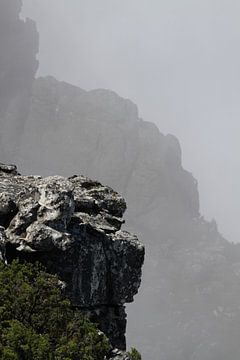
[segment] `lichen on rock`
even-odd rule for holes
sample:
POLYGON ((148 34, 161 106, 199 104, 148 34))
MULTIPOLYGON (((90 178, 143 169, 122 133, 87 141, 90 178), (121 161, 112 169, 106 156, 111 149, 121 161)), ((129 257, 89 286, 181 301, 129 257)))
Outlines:
POLYGON ((71 300, 73 305, 79 308, 92 320, 98 323, 100 328, 109 338, 113 346, 121 350, 125 350, 126 312, 123 304, 133 301, 133 296, 137 293, 141 279, 141 270, 144 258, 144 247, 138 240, 136 236, 121 230, 122 216, 126 208, 126 204, 123 198, 110 188, 99 183, 82 176, 74 176, 67 179, 60 176, 53 176, 45 178, 38 176, 20 176, 15 166, 0 165, 0 259, 10 262, 16 257, 29 261, 39 261, 44 264, 49 272, 57 274, 66 286, 65 290, 71 300))

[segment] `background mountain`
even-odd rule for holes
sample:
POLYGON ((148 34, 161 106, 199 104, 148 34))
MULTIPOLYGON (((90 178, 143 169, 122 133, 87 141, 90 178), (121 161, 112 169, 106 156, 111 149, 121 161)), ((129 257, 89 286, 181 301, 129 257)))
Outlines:
POLYGON ((240 295, 240 247, 229 243, 219 234, 216 222, 206 222, 199 212, 199 199, 197 183, 193 176, 181 166, 181 150, 178 140, 172 135, 163 136, 156 126, 139 118, 137 107, 130 101, 122 98, 113 92, 104 90, 85 91, 69 84, 58 81, 52 77, 37 79, 34 84, 31 105, 19 157, 22 170, 35 172, 40 169, 43 175, 51 174, 82 173, 109 185, 118 191, 125 197, 128 207, 126 227, 138 234, 146 246, 146 257, 143 282, 138 300, 129 308, 128 341, 138 347, 146 359, 155 360, 189 359, 200 360, 237 360, 239 352, 240 310, 238 299, 240 295))
POLYGON ((0 145, 1 155, 14 162, 14 157, 17 152, 21 136, 24 131, 25 122, 27 115, 32 84, 38 67, 38 63, 36 56, 38 49, 38 35, 35 24, 32 20, 28 19, 26 21, 20 20, 19 16, 21 11, 22 0, 0 0, 0 47, 1 51, 0 56, 0 125, 1 129, 0 136, 0 145))
POLYGON ((41 35, 40 39, 39 66, 38 76, 52 75, 56 78, 88 90, 99 88, 111 89, 138 104, 140 115, 143 119, 154 122, 164 134, 171 133, 177 136, 181 143, 184 167, 193 173, 199 184, 201 212, 209 219, 216 218, 220 230, 229 241, 238 242, 240 230, 238 218, 240 211, 240 160, 239 156, 240 110, 240 50, 239 46, 240 32, 240 2, 236 0, 180 0, 114 0, 50 0, 24 0, 22 16, 30 17, 36 21, 41 35))

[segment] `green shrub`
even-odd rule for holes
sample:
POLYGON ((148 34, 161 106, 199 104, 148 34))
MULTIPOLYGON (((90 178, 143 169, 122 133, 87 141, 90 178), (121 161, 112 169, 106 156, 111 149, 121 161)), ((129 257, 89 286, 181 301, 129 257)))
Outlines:
POLYGON ((107 339, 103 334, 99 332, 96 326, 83 317, 80 312, 72 309, 69 301, 62 294, 57 277, 46 273, 45 269, 39 264, 31 264, 27 263, 21 264, 16 260, 10 265, 6 265, 0 262, 0 358, 6 360, 102 360, 109 351, 109 344, 107 339))
POLYGON ((141 360, 142 358, 140 353, 134 348, 133 347, 129 353, 128 351, 128 356, 129 356, 131 360, 141 360))

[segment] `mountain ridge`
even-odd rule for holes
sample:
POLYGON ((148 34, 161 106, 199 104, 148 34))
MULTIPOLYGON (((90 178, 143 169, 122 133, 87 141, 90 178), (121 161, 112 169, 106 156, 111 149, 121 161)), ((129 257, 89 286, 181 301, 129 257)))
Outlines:
POLYGON ((238 265, 240 257, 239 246, 228 243, 218 231, 216 222, 207 222, 200 213, 197 181, 182 165, 182 157, 180 143, 174 136, 161 134, 156 125, 140 119, 135 106, 108 90, 88 91, 79 90, 53 78, 40 78, 35 81, 26 132, 24 136, 20 154, 23 169, 35 171, 34 167, 42 170, 43 174, 74 172, 76 168, 91 178, 96 178, 114 188, 125 197, 128 205, 127 215, 128 221, 127 229, 138 234, 144 241, 146 248, 146 258, 143 276, 143 285, 133 307, 129 307, 128 340, 140 350, 144 358, 166 360, 185 360, 195 356, 194 360, 218 360, 228 356, 232 360, 236 358, 233 350, 237 345, 235 332, 240 314, 234 300, 240 295, 238 283, 238 265), (232 320, 227 320, 230 313, 234 314, 232 320), (204 346, 199 347, 198 341, 204 346))

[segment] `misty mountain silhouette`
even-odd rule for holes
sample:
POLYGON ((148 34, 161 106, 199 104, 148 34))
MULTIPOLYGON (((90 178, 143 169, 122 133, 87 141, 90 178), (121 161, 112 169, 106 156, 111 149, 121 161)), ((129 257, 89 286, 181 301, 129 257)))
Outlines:
POLYGON ((69 84, 48 77, 37 79, 34 84, 31 105, 22 142, 19 160, 24 170, 29 171, 40 172, 45 175, 53 173, 63 174, 80 172, 109 185, 121 193, 125 198, 128 205, 126 228, 138 234, 146 246, 146 256, 143 281, 137 301, 129 309, 128 343, 139 347, 145 359, 154 360, 191 359, 202 360, 237 359, 240 350, 238 336, 240 329, 240 308, 237 300, 240 295, 240 246, 231 244, 219 234, 216 222, 206 222, 199 212, 199 200, 197 182, 192 175, 183 168, 181 162, 181 150, 178 140, 172 135, 163 136, 154 124, 139 119, 137 108, 133 103, 108 90, 85 91, 69 84))

